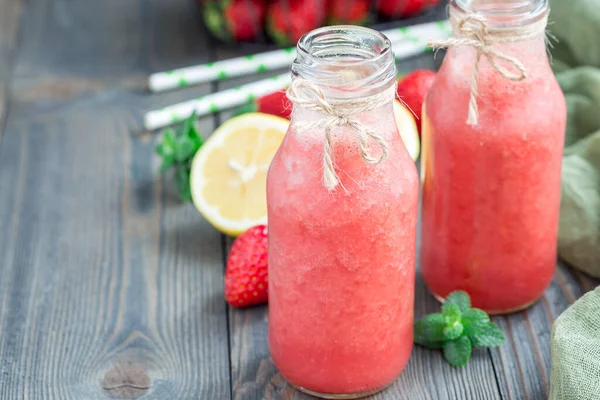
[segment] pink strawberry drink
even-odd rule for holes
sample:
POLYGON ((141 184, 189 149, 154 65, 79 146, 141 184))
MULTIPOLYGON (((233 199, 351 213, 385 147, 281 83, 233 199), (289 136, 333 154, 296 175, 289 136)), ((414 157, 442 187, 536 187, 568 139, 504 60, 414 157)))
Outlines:
MULTIPOLYGON (((401 140, 394 120, 392 104, 395 81, 395 68, 388 40, 375 31, 357 27, 329 27, 314 31, 303 38, 298 45, 299 55, 293 68, 294 79, 312 80, 321 88, 326 100, 334 104, 337 95, 342 99, 389 95, 389 99, 379 106, 353 116, 366 127, 379 135, 387 143, 389 157, 377 164, 367 163, 361 156, 357 142, 357 132, 347 125, 331 129, 331 156, 340 184, 329 190, 324 183, 324 158, 325 130, 316 128, 297 129, 303 123, 323 120, 324 114, 295 103, 291 126, 269 169, 267 188, 269 231, 269 346, 273 360, 284 377, 301 390, 321 397, 354 398, 380 390, 392 382, 404 368, 411 353, 413 338, 413 307, 418 181, 415 167, 401 140), (371 43, 371 47, 351 48, 356 43, 371 43), (338 58, 329 58, 333 52, 338 58)), ((374 154, 382 154, 374 141, 367 148, 374 154)))
MULTIPOLYGON (((475 59, 475 50, 466 46, 452 47, 427 98, 423 132, 423 211, 421 267, 424 278, 430 290, 441 299, 454 290, 466 290, 470 295, 474 305, 491 313, 505 313, 525 308, 540 297, 552 278, 555 269, 560 192, 561 169, 566 119, 566 110, 564 97, 551 71, 546 52, 544 30, 548 9, 546 0, 508 1, 470 2, 466 0, 452 0, 451 11, 460 17, 474 6, 489 19, 488 28, 492 33, 504 26, 529 26, 540 23, 539 33, 530 38, 495 45, 495 49, 519 60, 527 70, 527 77, 519 81, 512 81, 503 76, 483 56, 479 62, 478 89, 479 118, 476 126, 465 124, 470 97, 471 80, 475 59)), ((507 65, 514 74, 515 68, 507 65)))

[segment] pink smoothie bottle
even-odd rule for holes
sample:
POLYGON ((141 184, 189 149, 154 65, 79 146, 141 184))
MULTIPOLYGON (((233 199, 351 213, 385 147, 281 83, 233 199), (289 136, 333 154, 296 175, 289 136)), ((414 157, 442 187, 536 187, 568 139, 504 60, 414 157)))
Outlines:
POLYGON ((421 269, 425 281, 431 292, 440 299, 456 289, 469 292, 474 306, 495 314, 508 313, 526 308, 539 298, 552 279, 556 263, 561 171, 566 119, 565 99, 551 70, 546 50, 545 32, 549 10, 547 0, 451 0, 450 19, 454 27, 454 36, 447 44, 450 48, 435 82, 426 99, 424 114, 422 169, 423 184, 421 269))
POLYGON ((287 95, 294 104, 290 128, 270 167, 267 182, 269 241, 269 345, 272 358, 282 375, 299 390, 324 398, 356 398, 380 391, 396 379, 404 368, 410 356, 413 340, 413 310, 418 182, 416 168, 401 139, 394 119, 393 102, 396 88, 396 71, 390 41, 377 31, 352 25, 317 29, 304 36, 298 43, 298 56, 292 68, 293 81, 287 95))

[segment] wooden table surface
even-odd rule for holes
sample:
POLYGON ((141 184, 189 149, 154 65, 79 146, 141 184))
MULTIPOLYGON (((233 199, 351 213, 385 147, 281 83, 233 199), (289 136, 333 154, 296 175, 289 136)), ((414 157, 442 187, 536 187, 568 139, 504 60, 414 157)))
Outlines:
MULTIPOLYGON (((287 385, 270 360, 266 342, 267 306, 241 310, 229 308, 223 300, 224 262, 231 240, 218 233, 188 204, 180 204, 170 179, 158 175, 159 160, 153 153, 157 134, 140 134, 143 112, 239 84, 240 80, 205 85, 159 95, 149 95, 145 80, 151 72, 226 58, 257 48, 226 49, 210 40, 204 31, 192 0, 0 0, 0 399, 104 399, 108 397, 178 400, 193 399, 308 399, 287 385)), ((524 313, 494 318, 508 336, 502 348, 475 351, 468 366, 459 370, 448 365, 437 352, 415 347, 409 365, 395 384, 372 399, 546 399, 549 388, 550 354, 549 341, 552 322, 567 306, 598 283, 559 264, 554 281, 540 301, 524 313)), ((418 278, 416 296, 416 317, 439 307, 418 278)), ((400 71, 437 66, 429 54, 399 64, 400 71)), ((229 113, 201 119, 202 133, 207 136, 229 113)))

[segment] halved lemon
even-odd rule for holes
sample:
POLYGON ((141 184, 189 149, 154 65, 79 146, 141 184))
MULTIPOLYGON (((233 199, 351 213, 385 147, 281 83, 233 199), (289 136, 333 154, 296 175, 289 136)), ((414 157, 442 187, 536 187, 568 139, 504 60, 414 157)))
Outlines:
POLYGON ((416 161, 418 159, 420 152, 420 140, 416 123, 415 118, 411 111, 398 100, 394 100, 394 111, 396 123, 400 134, 411 158, 416 161))
POLYGON ((266 177, 269 166, 284 136, 289 124, 287 119, 262 113, 248 113, 230 119, 220 126, 197 152, 192 163, 190 179, 192 198, 197 209, 215 228, 228 235, 237 236, 254 225, 265 224, 267 220, 266 197, 266 177))

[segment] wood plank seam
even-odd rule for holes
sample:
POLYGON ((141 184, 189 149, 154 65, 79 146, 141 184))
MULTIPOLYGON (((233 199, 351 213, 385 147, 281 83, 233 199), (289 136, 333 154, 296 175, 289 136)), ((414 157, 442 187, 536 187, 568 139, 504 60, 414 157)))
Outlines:
POLYGON ((502 387, 501 387, 498 375, 498 371, 493 359, 492 350, 488 347, 487 352, 492 365, 492 367, 494 374, 494 378, 497 386, 498 392, 502 400, 505 400, 503 393, 502 387))
POLYGON ((16 64, 16 56, 18 45, 21 40, 21 23, 22 15, 21 11, 22 7, 22 0, 0 0, 0 12, 10 7, 10 10, 6 11, 7 19, 13 22, 14 26, 8 25, 7 31, 3 35, 7 40, 7 50, 5 55, 0 54, 0 58, 4 56, 7 61, 6 72, 4 78, 4 82, 2 82, 3 76, 0 77, 0 147, 2 143, 3 132, 6 128, 7 118, 10 105, 10 84, 16 64), (9 3, 13 3, 12 8, 9 3))
MULTIPOLYGON (((234 399, 233 367, 232 340, 231 313, 231 307, 228 303, 225 308, 225 313, 227 333, 228 360, 229 372, 229 386, 230 400, 234 399)), ((221 233, 221 249, 223 265, 222 271, 225 276, 228 251, 227 236, 221 233)), ((214 40, 208 40, 207 50, 209 61, 212 62, 216 61, 217 57, 217 51, 214 40)), ((216 113, 211 116, 214 122, 214 126, 217 127, 222 123, 220 113, 216 113)), ((215 93, 219 91, 219 84, 217 80, 210 83, 210 89, 211 93, 215 93)), ((203 23, 202 27, 205 37, 212 37, 203 23)))

